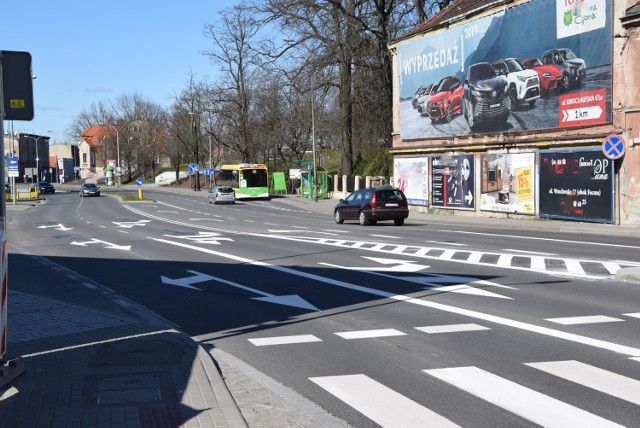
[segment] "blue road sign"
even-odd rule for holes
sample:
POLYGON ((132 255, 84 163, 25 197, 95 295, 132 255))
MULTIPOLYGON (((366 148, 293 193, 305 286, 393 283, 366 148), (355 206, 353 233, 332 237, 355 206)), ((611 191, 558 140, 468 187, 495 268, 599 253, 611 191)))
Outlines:
POLYGON ((199 165, 197 164, 189 164, 189 172, 190 174, 195 173, 199 171, 199 165))
POLYGON ((216 168, 205 168, 204 167, 203 172, 205 176, 209 176, 214 175, 215 169, 216 168))
POLYGON ((624 155, 625 151, 625 143, 623 139, 618 136, 614 135, 609 135, 603 142, 602 146, 602 150, 606 157, 610 159, 618 159, 624 155))
POLYGON ((141 186, 143 184, 143 180, 142 178, 138 178, 136 181, 136 185, 141 186))

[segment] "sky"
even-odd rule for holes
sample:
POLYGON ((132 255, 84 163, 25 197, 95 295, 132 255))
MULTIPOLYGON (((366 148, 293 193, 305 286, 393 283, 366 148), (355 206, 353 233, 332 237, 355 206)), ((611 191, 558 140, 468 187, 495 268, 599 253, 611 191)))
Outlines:
MULTIPOLYGON (((219 11, 237 4, 237 0, 183 0, 179 2, 164 0, 15 0, 3 2, 0 12, 0 50, 29 52, 32 57, 34 101, 34 119, 30 121, 13 121, 14 132, 51 136, 50 143, 79 143, 80 136, 70 137, 66 133, 75 118, 85 109, 102 101, 108 103, 125 94, 139 94, 147 99, 168 107, 172 102, 173 96, 181 92, 186 86, 190 73, 194 73, 196 79, 215 78, 218 69, 202 51, 212 50, 212 40, 204 36, 204 25, 218 22, 219 11)), ((4 132, 10 132, 11 122, 5 121, 4 132)))

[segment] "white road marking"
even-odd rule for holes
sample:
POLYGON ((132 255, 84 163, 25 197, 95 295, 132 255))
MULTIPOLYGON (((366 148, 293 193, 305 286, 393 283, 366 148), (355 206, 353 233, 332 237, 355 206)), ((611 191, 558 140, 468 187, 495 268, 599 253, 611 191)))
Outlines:
POLYGON ((457 314, 489 322, 556 338, 610 351, 629 356, 636 357, 640 356, 640 349, 553 329, 502 317, 426 300, 418 299, 403 295, 399 295, 385 291, 333 279, 314 274, 301 271, 282 266, 275 265, 230 254, 199 247, 180 242, 171 241, 152 237, 147 238, 172 245, 197 251, 240 262, 262 267, 351 290, 366 293, 371 295, 390 299, 457 314))
POLYGON ((560 361, 533 363, 526 363, 526 365, 598 391, 635 404, 640 406, 640 381, 573 360, 568 361, 560 361))
POLYGON ((636 249, 640 249, 640 246, 635 246, 616 244, 610 244, 597 242, 587 241, 574 241, 570 240, 536 237, 518 235, 514 235, 496 234, 475 232, 456 230, 442 230, 442 232, 455 233, 489 236, 493 237, 506 238, 516 239, 520 241, 525 240, 535 240, 555 242, 568 243, 572 243, 582 245, 589 245, 611 247, 625 248, 636 249))
POLYGON ((579 261, 572 259, 564 259, 568 272, 573 274, 580 275, 585 275, 584 269, 582 267, 579 261))
POLYGON ((317 342, 321 342, 322 340, 313 335, 293 335, 291 336, 284 336, 274 337, 260 338, 248 339, 253 345, 258 346, 269 346, 276 345, 293 344, 306 343, 317 342))
POLYGON ((608 420, 503 378, 476 367, 458 367, 429 370, 422 370, 426 373, 530 421, 536 424, 546 427, 617 427, 621 426, 608 420))
POLYGON ((497 263, 498 266, 511 266, 512 258, 513 260, 513 255, 507 254, 504 254, 500 255, 498 260, 497 263))
POLYGON ((623 315, 631 317, 640 318, 640 312, 638 313, 629 313, 623 314, 623 315))
POLYGON ((603 266, 606 268, 609 273, 613 275, 614 274, 619 270, 621 269, 621 266, 619 264, 612 262, 602 262, 603 266))
POLYGON ((467 244, 461 243, 446 242, 440 241, 424 241, 427 243, 442 245, 457 246, 468 246, 467 244))
POLYGON ((337 335, 345 339, 349 340, 353 339, 372 338, 382 337, 401 336, 407 334, 395 329, 378 329, 376 330, 366 330, 358 331, 340 332, 334 333, 337 335))
POLYGON ((308 378, 313 382, 381 426, 386 427, 457 427, 454 423, 412 400, 368 377, 362 374, 351 375, 319 377, 308 378))
POLYGON ((569 317, 555 318, 549 318, 545 320, 548 321, 564 325, 569 325, 590 324, 612 322, 619 322, 624 321, 621 319, 599 315, 594 316, 569 317))
POLYGON ((483 255, 483 253, 481 252, 474 251, 472 252, 471 252, 469 257, 468 257, 467 261, 474 264, 478 263, 481 259, 483 255))
POLYGON ((545 259, 542 257, 537 257, 537 256, 531 258, 531 268, 535 270, 545 271, 546 270, 545 259))
POLYGON ((487 327, 472 323, 467 324, 462 324, 440 325, 436 326, 414 327, 418 330, 430 334, 448 333, 459 332, 477 331, 484 330, 491 330, 487 327))
POLYGON ((519 250, 515 249, 506 248, 502 251, 507 251, 525 254, 537 255, 546 256, 557 256, 557 254, 553 253, 536 252, 530 251, 519 250))
POLYGON ((402 237, 398 236, 384 235, 376 234, 372 234, 368 236, 375 237, 385 238, 394 239, 402 239, 402 237))
POLYGON ((456 252, 457 251, 448 249, 444 251, 440 257, 442 259, 451 259, 455 254, 456 252))

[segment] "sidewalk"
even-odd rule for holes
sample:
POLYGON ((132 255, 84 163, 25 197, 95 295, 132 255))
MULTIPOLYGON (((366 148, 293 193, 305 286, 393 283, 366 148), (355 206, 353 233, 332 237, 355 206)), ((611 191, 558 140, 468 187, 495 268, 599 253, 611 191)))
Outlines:
MULTIPOLYGON (((9 241, 7 349, 6 358, 18 363, 16 367, 4 366, 0 374, 0 426, 9 427, 247 427, 246 423, 225 384, 215 362, 207 351, 169 323, 105 287, 38 256, 23 253, 9 241), (8 382, 5 382, 24 367, 22 374, 8 382)), ((7 204, 7 221, 10 234, 12 218, 38 202, 7 204)))

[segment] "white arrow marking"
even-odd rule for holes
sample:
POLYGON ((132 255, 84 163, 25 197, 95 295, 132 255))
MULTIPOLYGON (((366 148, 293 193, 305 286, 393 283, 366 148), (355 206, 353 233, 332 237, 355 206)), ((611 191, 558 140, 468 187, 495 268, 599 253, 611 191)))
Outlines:
POLYGON ((145 226, 147 222, 148 223, 152 220, 139 220, 135 222, 111 222, 114 224, 118 226, 119 227, 127 228, 131 228, 135 226, 145 226))
POLYGON ((101 244, 105 245, 105 248, 111 249, 126 250, 130 250, 131 246, 121 246, 105 241, 99 240, 95 238, 93 238, 89 241, 80 242, 74 241, 70 243, 71 245, 84 246, 91 244, 101 243, 101 244))
POLYGON ((601 117, 603 112, 600 106, 592 106, 588 107, 573 109, 563 110, 563 117, 562 121, 567 122, 597 119, 601 117))
POLYGON ((413 265, 411 261, 363 257, 383 264, 400 263, 405 263, 391 268, 349 267, 324 263, 318 263, 326 266, 349 270, 355 270, 403 281, 411 282, 427 286, 426 289, 436 289, 440 291, 450 292, 480 296, 508 299, 512 298, 471 286, 469 283, 476 285, 488 285, 510 289, 514 288, 487 281, 471 277, 453 276, 449 276, 433 274, 425 274, 421 276, 395 276, 383 273, 383 271, 402 272, 402 268, 420 266, 420 269, 412 271, 408 270, 403 270, 406 272, 414 272, 430 266, 413 265), (454 285, 442 285, 444 284, 456 284, 454 285))
POLYGON ((247 291, 264 296, 251 299, 258 300, 282 305, 291 306, 314 311, 319 311, 319 309, 297 295, 289 295, 279 296, 268 293, 217 277, 210 276, 193 270, 186 271, 195 275, 175 280, 162 276, 161 279, 163 283, 176 285, 197 290, 202 290, 191 285, 191 284, 213 280, 247 291))
POLYGON ((62 224, 59 224, 55 225, 42 225, 37 227, 42 229, 49 228, 58 228, 55 230, 65 231, 74 229, 72 228, 68 228, 62 225, 62 224))
POLYGON ((233 242, 233 239, 220 237, 220 234, 215 232, 199 232, 198 235, 184 235, 180 236, 170 235, 162 235, 173 238, 184 239, 192 241, 199 243, 220 245, 220 241, 229 241, 233 242))
POLYGON ((476 311, 403 295, 399 295, 385 291, 324 277, 317 275, 242 257, 231 254, 219 252, 206 248, 195 247, 184 243, 149 237, 149 239, 192 250, 236 261, 266 268, 343 288, 364 293, 375 296, 456 314, 514 328, 517 329, 585 345, 637 358, 640 354, 640 349, 576 334, 569 333, 520 321, 476 311))
POLYGON ((346 269, 360 271, 392 272, 407 272, 414 273, 430 267, 427 265, 416 264, 415 261, 409 260, 403 260, 384 258, 368 257, 364 256, 362 257, 384 265, 395 265, 393 266, 376 268, 368 267, 348 267, 336 266, 325 263, 320 263, 318 264, 346 269))
POLYGON ((191 285, 192 284, 212 280, 217 278, 195 271, 191 270, 187 270, 187 272, 193 273, 193 276, 186 277, 178 279, 173 279, 163 276, 161 276, 162 283, 169 284, 192 289, 197 290, 202 290, 191 285))

